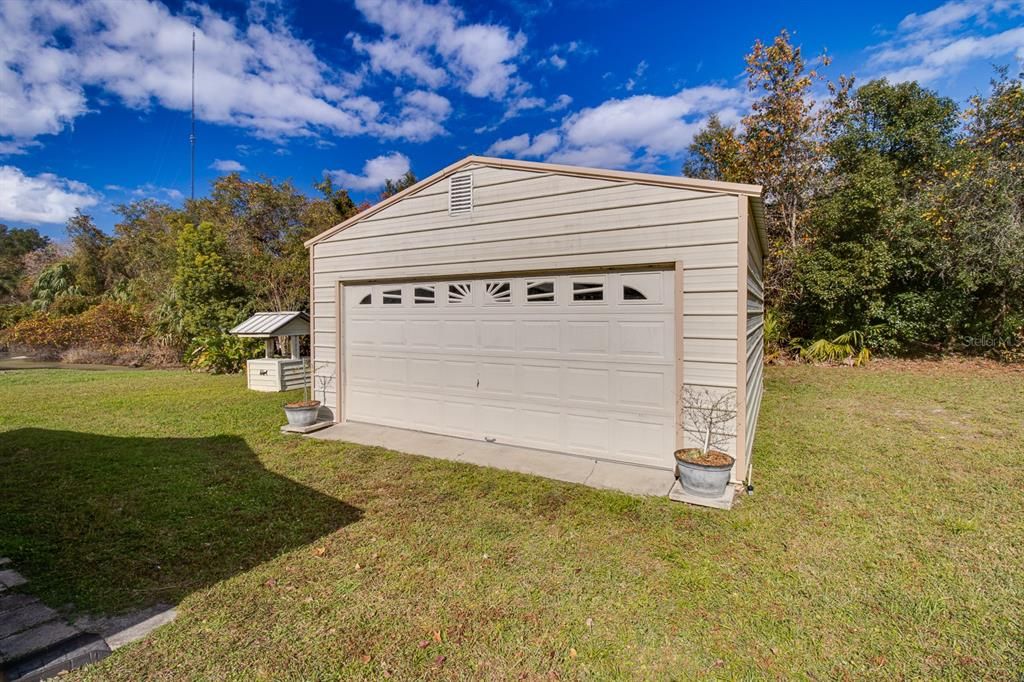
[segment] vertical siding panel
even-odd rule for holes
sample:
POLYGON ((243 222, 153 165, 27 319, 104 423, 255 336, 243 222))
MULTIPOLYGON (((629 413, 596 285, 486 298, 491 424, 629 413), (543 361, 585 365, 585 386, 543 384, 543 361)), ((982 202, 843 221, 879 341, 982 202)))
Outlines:
POLYGON ((739 196, 737 200, 737 234, 738 238, 737 249, 737 289, 735 298, 737 309, 736 327, 738 340, 743 339, 744 343, 737 343, 736 386, 736 461, 733 475, 734 479, 741 480, 746 477, 746 435, 747 379, 746 368, 747 357, 746 334, 746 308, 747 288, 746 277, 749 261, 748 244, 749 226, 749 209, 747 196, 739 196))
POLYGON ((675 446, 677 450, 685 447, 685 437, 684 422, 682 417, 684 396, 683 388, 685 384, 684 361, 684 346, 685 340, 684 317, 685 276, 684 265, 683 261, 676 261, 674 275, 674 313, 675 355, 676 429, 676 437, 675 446))
POLYGON ((763 391, 764 335, 764 319, 763 272, 764 255, 756 224, 751 214, 747 221, 747 267, 740 270, 744 273, 746 289, 743 293, 742 310, 747 319, 743 333, 746 369, 744 378, 746 395, 745 424, 743 431, 745 442, 744 452, 746 461, 745 477, 749 486, 751 478, 753 446, 763 391))

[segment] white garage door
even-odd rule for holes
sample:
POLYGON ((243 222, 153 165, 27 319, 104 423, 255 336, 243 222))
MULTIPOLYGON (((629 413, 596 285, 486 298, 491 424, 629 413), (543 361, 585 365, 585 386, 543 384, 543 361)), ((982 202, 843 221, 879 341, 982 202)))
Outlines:
POLYGON ((494 278, 345 287, 345 419, 669 468, 675 441, 673 273, 669 271, 494 278))

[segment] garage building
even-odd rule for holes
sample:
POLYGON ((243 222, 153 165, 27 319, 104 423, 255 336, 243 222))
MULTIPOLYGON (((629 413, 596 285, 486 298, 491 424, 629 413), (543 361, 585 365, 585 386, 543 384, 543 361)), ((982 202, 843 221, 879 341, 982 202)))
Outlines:
POLYGON ((763 326, 762 268, 765 243, 760 186, 470 156, 310 240, 313 367, 326 389, 321 396, 336 422, 364 422, 671 470, 675 448, 697 444, 684 427, 681 386, 704 387, 713 392, 735 392, 737 416, 730 428, 728 449, 737 459, 733 480, 749 480, 752 448, 762 390, 763 326))

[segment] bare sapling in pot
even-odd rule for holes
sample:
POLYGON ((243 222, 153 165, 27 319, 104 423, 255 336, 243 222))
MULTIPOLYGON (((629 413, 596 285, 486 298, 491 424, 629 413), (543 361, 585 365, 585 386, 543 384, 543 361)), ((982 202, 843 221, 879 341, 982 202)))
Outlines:
POLYGON ((682 414, 685 432, 694 440, 700 443, 700 447, 681 448, 675 452, 676 467, 679 480, 684 492, 700 497, 715 498, 723 496, 730 480, 735 458, 719 449, 726 447, 731 437, 729 433, 736 415, 735 395, 732 391, 714 395, 707 390, 684 387, 682 414))

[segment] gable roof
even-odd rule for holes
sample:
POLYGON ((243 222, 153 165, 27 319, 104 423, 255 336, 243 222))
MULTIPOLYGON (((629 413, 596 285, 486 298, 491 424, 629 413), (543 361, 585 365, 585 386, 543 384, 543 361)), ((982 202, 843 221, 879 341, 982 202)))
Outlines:
POLYGON ((553 173, 570 176, 628 182, 647 185, 679 188, 738 195, 749 197, 762 248, 767 248, 761 186, 749 184, 725 182, 655 174, 602 169, 470 155, 323 232, 303 243, 307 248, 379 212, 388 207, 445 179, 449 176, 468 166, 477 164, 495 168, 553 173))
POLYGON ((287 311, 285 312, 258 312, 229 331, 230 334, 246 337, 263 338, 277 335, 294 321, 298 322, 280 335, 309 335, 309 316, 303 312, 287 311))

